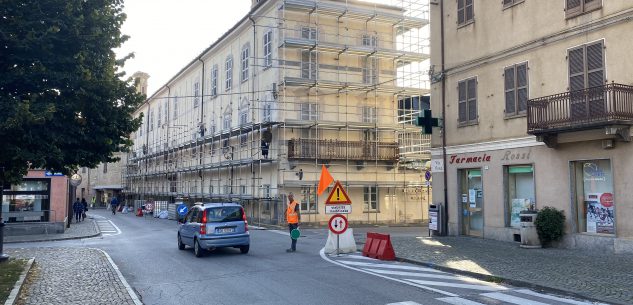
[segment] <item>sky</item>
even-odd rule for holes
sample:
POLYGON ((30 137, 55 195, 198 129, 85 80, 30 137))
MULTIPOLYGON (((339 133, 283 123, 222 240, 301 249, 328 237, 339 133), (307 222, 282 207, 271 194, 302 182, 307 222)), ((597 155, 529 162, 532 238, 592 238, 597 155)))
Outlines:
POLYGON ((128 16, 120 31, 131 38, 119 49, 115 50, 118 59, 130 53, 134 53, 135 57, 127 61, 123 69, 128 77, 137 71, 147 72, 150 76, 147 93, 151 95, 168 81, 186 65, 220 37, 244 16, 249 12, 251 0, 176 0, 124 0, 124 11, 128 16))
MULTIPOLYGON (((117 58, 121 58, 130 53, 134 53, 135 57, 127 61, 123 69, 128 77, 139 70, 150 75, 147 91, 149 97, 153 94, 191 61, 232 27, 249 12, 252 0, 124 0, 124 11, 128 16, 120 31, 131 38, 120 48, 116 50, 117 58)), ((398 0, 364 0, 369 2, 388 3, 398 0)))

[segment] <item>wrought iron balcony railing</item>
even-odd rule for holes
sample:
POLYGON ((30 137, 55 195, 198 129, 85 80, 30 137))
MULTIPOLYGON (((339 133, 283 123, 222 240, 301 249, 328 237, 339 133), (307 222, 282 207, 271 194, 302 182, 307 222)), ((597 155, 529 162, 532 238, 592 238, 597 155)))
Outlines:
POLYGON ((288 141, 288 159, 312 159, 341 160, 369 161, 373 160, 390 161, 397 161, 399 157, 399 152, 398 143, 394 142, 349 141, 331 140, 301 139, 292 139, 288 141))
POLYGON ((612 125, 633 125, 633 86, 613 83, 576 91, 561 93, 529 100, 527 104, 527 124, 528 134, 539 135, 596 128, 612 125))

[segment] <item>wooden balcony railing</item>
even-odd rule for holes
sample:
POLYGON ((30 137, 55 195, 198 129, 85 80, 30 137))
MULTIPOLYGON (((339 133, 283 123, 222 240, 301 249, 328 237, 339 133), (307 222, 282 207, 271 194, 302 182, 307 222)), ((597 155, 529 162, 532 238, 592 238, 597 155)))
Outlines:
POLYGON ((529 100, 527 104, 527 124, 528 134, 538 135, 603 127, 603 126, 620 124, 629 125, 633 124, 633 86, 614 83, 571 92, 561 93, 529 100))
POLYGON ((356 141, 325 140, 305 139, 292 139, 288 141, 288 159, 312 159, 341 160, 372 161, 370 160, 393 161, 398 160, 399 156, 398 142, 378 142, 356 141))

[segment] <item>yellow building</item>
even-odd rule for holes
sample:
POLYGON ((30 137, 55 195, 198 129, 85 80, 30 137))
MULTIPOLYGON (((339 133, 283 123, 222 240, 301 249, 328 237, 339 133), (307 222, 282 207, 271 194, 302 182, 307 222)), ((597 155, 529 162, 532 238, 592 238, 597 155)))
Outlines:
POLYGON ((633 179, 629 170, 633 157, 630 141, 630 126, 633 122, 633 63, 627 55, 633 47, 633 40, 627 39, 633 28, 633 3, 629 1, 571 0, 550 1, 512 0, 496 1, 461 0, 457 1, 431 1, 432 29, 433 113, 445 117, 446 159, 443 158, 441 134, 433 135, 432 162, 436 171, 433 184, 435 201, 448 207, 448 232, 453 235, 468 235, 510 241, 519 239, 519 212, 530 207, 541 208, 551 206, 564 211, 566 218, 566 236, 561 246, 620 252, 633 252, 633 207, 630 184, 633 179), (447 179, 443 180, 439 170, 445 171, 447 179))
POLYGON ((287 193, 291 192, 301 202, 302 222, 325 223, 329 216, 325 214, 323 203, 327 194, 317 197, 316 192, 321 166, 326 165, 333 176, 345 186, 353 204, 349 221, 359 223, 413 223, 426 219, 426 197, 410 195, 416 192, 425 194, 423 168, 430 155, 430 140, 412 122, 428 100, 428 77, 422 66, 429 57, 428 40, 423 33, 428 23, 428 5, 417 1, 397 1, 398 5, 386 5, 361 1, 270 0, 254 1, 250 12, 156 92, 137 110, 136 115, 144 115, 143 127, 132 137, 135 143, 124 174, 127 200, 184 201, 230 201, 243 203, 252 222, 280 223, 283 219, 287 193))

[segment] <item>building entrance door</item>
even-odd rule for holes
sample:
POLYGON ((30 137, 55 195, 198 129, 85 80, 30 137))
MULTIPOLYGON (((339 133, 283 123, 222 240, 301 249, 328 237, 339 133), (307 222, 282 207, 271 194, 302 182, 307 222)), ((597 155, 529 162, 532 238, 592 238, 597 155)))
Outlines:
POLYGON ((484 221, 483 217, 484 203, 483 198, 482 177, 480 169, 465 169, 459 171, 460 183, 461 217, 462 221, 461 230, 463 235, 483 237, 483 227, 484 221))

